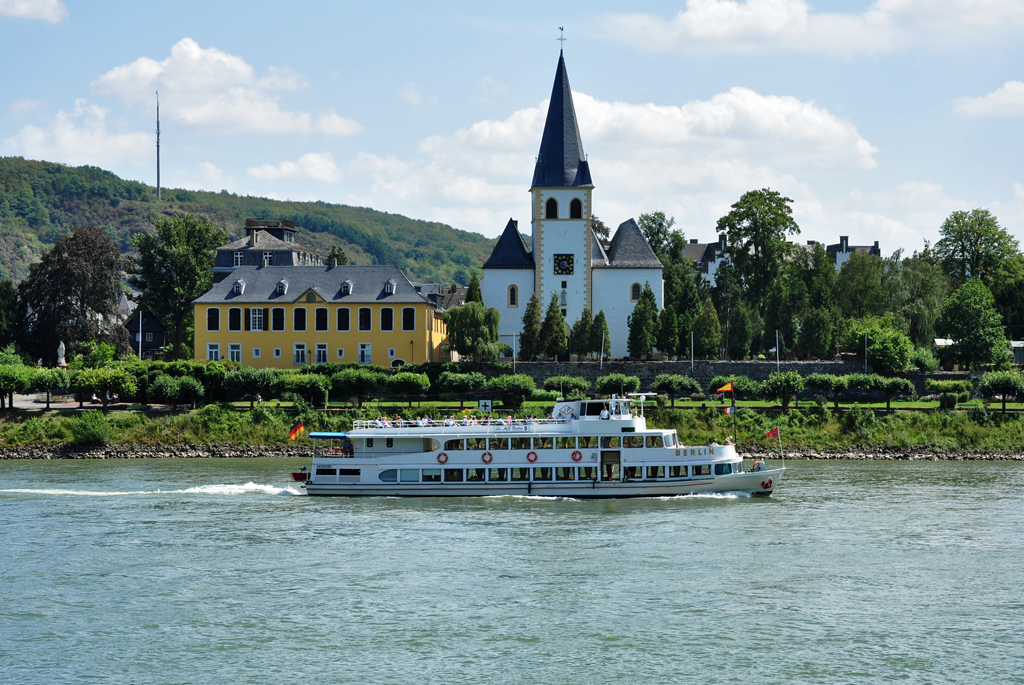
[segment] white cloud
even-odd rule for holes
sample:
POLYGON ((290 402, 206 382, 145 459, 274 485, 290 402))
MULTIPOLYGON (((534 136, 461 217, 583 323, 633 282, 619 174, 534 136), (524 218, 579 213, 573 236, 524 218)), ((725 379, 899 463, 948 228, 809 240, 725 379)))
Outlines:
POLYGON ((652 51, 701 49, 748 50, 768 48, 844 54, 890 50, 936 38, 961 39, 966 31, 973 28, 992 29, 1024 26, 1024 0, 878 0, 862 12, 817 12, 804 0, 687 0, 686 7, 670 19, 643 13, 605 15, 602 21, 603 31, 608 37, 625 40, 652 51))
POLYGON ((0 0, 0 15, 10 17, 40 20, 52 23, 58 23, 68 15, 67 10, 62 0, 0 0))
POLYGON ((46 103, 43 101, 35 100, 26 98, 15 102, 9 108, 8 112, 10 117, 15 118, 22 118, 27 116, 39 109, 45 107, 46 103))
POLYGON ((140 164, 152 161, 155 157, 154 140, 149 134, 140 132, 109 132, 106 122, 108 110, 79 99, 71 113, 60 111, 46 127, 26 126, 17 134, 4 140, 5 148, 28 157, 72 164, 88 164, 108 167, 125 160, 140 164))
POLYGON ((357 122, 337 116, 333 111, 314 117, 311 113, 282 109, 279 96, 270 94, 270 90, 294 90, 308 85, 300 75, 288 69, 272 68, 264 78, 258 79, 252 66, 239 57, 214 48, 202 48, 191 38, 184 38, 172 47, 170 57, 160 62, 143 56, 134 62, 114 68, 95 81, 93 85, 100 91, 117 95, 128 103, 151 104, 154 90, 161 91, 162 113, 167 118, 199 129, 231 133, 244 132, 303 134, 317 131, 331 135, 350 135, 362 129, 357 122))
POLYGON ((418 88, 413 84, 409 84, 398 93, 401 98, 414 105, 417 105, 421 103, 424 98, 418 88))
POLYGON ((979 116, 1018 115, 1024 114, 1024 82, 1018 81, 1008 81, 998 89, 981 97, 965 97, 956 101, 955 109, 958 113, 969 116, 979 116))
POLYGON ((332 183, 338 183, 341 179, 341 174, 339 169, 330 153, 307 153, 294 162, 288 161, 283 161, 277 166, 267 164, 257 167, 250 167, 247 172, 253 177, 265 180, 294 179, 309 180, 332 183))
POLYGON ((1013 186, 1014 195, 1017 199, 1024 200, 1024 184, 1019 183, 1015 182, 1013 186))

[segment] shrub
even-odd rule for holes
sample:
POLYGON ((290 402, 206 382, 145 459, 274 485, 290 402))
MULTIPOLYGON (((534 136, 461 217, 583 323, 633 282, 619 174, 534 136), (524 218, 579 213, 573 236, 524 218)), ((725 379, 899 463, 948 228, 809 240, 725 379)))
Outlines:
POLYGON ((78 416, 68 421, 68 428, 72 438, 72 442, 78 445, 100 445, 109 443, 113 438, 114 431, 106 417, 102 412, 94 411, 81 412, 78 416))
POLYGON ((871 440, 871 429, 876 425, 876 418, 874 412, 870 410, 866 410, 858 406, 854 406, 853 408, 843 414, 840 422, 844 431, 855 435, 863 441, 871 440))
POLYGON ((285 373, 280 375, 276 387, 280 393, 290 393, 301 398, 310 405, 326 407, 329 392, 332 386, 332 378, 323 375, 306 373, 285 373))
POLYGON ((973 407, 968 410, 968 418, 977 425, 983 427, 990 427, 995 425, 995 421, 989 411, 982 407, 973 407))
POLYGON ((655 379, 651 387, 652 391, 667 395, 671 398, 672 407, 677 396, 690 395, 697 393, 701 393, 702 389, 699 383, 694 379, 688 376, 667 374, 660 374, 655 379))
POLYGON ((553 402, 558 400, 560 396, 558 390, 547 390, 539 389, 532 392, 529 397, 529 401, 542 402, 553 402))
POLYGON ((940 394, 944 393, 957 394, 964 392, 969 392, 973 389, 970 381, 962 380, 938 380, 928 379, 926 382, 926 391, 933 394, 940 394))
POLYGON ((410 408, 414 398, 419 399, 420 396, 428 392, 431 384, 427 375, 422 373, 401 372, 394 375, 387 379, 387 386, 393 393, 406 397, 410 408))
POLYGON ((567 394, 574 392, 585 393, 591 389, 591 383, 582 377, 565 375, 547 377, 543 383, 544 390, 553 390, 567 394))
POLYGON ((986 373, 979 383, 979 391, 982 396, 989 399, 1000 399, 1002 403, 1002 413, 1005 414, 1007 398, 1011 397, 1018 402, 1024 399, 1024 375, 1016 371, 998 371, 986 373))
POLYGON ((337 396, 346 401, 353 397, 357 398, 357 403, 360 407, 366 397, 377 392, 379 387, 385 384, 386 378, 385 374, 368 368, 347 368, 331 376, 331 385, 337 396))
POLYGON ((195 408, 198 401, 205 393, 205 389, 202 383, 193 376, 184 376, 178 380, 179 388, 178 401, 183 403, 187 401, 191 403, 193 409, 195 408))
POLYGON ((729 381, 733 383, 734 390, 738 399, 750 399, 762 393, 761 384, 745 376, 737 375, 731 376, 718 376, 714 377, 707 387, 707 394, 710 395, 717 393, 719 388, 725 386, 729 381))
POLYGON ((805 381, 805 387, 814 390, 819 390, 830 396, 833 401, 833 409, 838 410, 839 397, 848 388, 848 377, 828 374, 815 373, 808 375, 805 381))
POLYGON ((804 385, 802 379, 796 371, 790 371, 786 372, 772 372, 769 377, 762 385, 762 391, 766 395, 780 400, 784 411, 788 411, 790 401, 802 390, 804 385))
POLYGON ((869 335, 869 346, 867 352, 868 360, 876 372, 887 375, 904 372, 909 366, 914 353, 913 345, 909 338, 901 332, 893 329, 881 329, 873 335, 869 335))
POLYGON ((269 398, 277 385, 279 372, 274 369, 265 368, 261 369, 249 367, 240 367, 227 373, 225 381, 226 386, 238 396, 250 399, 250 411, 254 406, 256 395, 260 395, 263 398, 269 398))
POLYGON ((500 393, 502 404, 513 409, 518 409, 526 398, 530 396, 536 388, 533 378, 524 374, 511 374, 488 379, 484 389, 488 391, 500 393))
POLYGON ((911 359, 911 365, 919 371, 926 372, 933 372, 937 370, 939 366, 939 360, 926 348, 918 348, 911 359))
POLYGON ((148 397, 153 401, 169 404, 173 407, 177 405, 181 391, 181 385, 179 379, 166 374, 161 374, 151 383, 147 391, 148 397))
POLYGON ((599 394, 606 395, 614 394, 619 395, 638 391, 640 386, 640 379, 636 376, 631 376, 616 373, 600 377, 596 380, 596 389, 599 394))
POLYGON ((464 406, 467 394, 478 392, 485 386, 486 379, 482 373, 476 372, 465 373, 449 370, 439 374, 433 384, 440 391, 449 396, 457 396, 460 402, 460 408, 464 406))

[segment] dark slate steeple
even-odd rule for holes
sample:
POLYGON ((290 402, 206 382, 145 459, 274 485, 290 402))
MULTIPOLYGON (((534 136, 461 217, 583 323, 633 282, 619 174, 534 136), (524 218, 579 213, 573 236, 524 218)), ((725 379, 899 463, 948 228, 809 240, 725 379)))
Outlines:
POLYGON ((483 266, 484 269, 525 269, 532 270, 536 267, 533 256, 519 232, 517 222, 510 218, 508 223, 487 261, 483 266))
POLYGON ((568 187, 593 186, 584 152, 575 112, 563 54, 560 52, 553 88, 533 180, 532 187, 568 187))

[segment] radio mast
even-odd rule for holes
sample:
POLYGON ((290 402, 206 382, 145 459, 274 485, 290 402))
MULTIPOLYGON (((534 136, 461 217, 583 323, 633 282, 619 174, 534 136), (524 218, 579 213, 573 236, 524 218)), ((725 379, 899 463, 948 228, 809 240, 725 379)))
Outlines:
POLYGON ((160 167, 160 133, 159 110, 159 94, 156 90, 156 162, 157 196, 158 202, 161 198, 160 167))

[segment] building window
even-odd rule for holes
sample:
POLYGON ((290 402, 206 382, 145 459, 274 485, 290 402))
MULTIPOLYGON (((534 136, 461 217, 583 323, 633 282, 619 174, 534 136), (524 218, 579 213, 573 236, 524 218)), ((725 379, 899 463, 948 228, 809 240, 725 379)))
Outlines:
POLYGON ((359 358, 358 360, 360 364, 372 364, 372 348, 371 343, 359 343, 359 358))
POLYGON ((549 198, 546 203, 545 218, 548 219, 558 219, 558 205, 557 201, 553 198, 549 198))
POLYGON ((276 294, 281 295, 286 294, 287 290, 287 281, 282 280, 277 284, 276 289, 276 294))
POLYGON ((351 284, 348 280, 341 285, 341 295, 349 295, 351 292, 351 284))
POLYGON ((244 252, 237 251, 233 253, 233 267, 239 267, 244 265, 244 252))
POLYGON ((514 308, 518 307, 518 291, 517 286, 513 285, 508 287, 508 308, 514 308))
POLYGON ((327 343, 316 343, 315 352, 315 364, 326 364, 328 360, 327 358, 328 350, 327 343))
POLYGON ((582 218, 582 204, 579 198, 574 198, 570 204, 570 219, 578 219, 582 218))
POLYGON ((207 308, 207 331, 220 331, 220 312, 219 308, 213 307, 207 308))
POLYGON ((359 308, 359 331, 371 331, 371 308, 359 308))
POLYGON ((228 331, 242 331, 242 312, 240 308, 229 308, 229 324, 228 331))
POLYGON ((393 294, 394 290, 394 286, 395 284, 391 281, 387 281, 389 282, 385 283, 384 290, 385 294, 393 294))
POLYGON ((306 308, 296 308, 293 312, 293 331, 306 331, 306 308))
POLYGON ((308 303, 313 303, 317 302, 317 298, 315 294, 311 292, 306 294, 305 301, 308 303))
POLYGON ((389 359, 394 359, 396 356, 396 352, 395 348, 388 348, 388 355, 389 359))
POLYGON ((219 343, 207 343, 207 359, 213 361, 220 361, 220 347, 219 343))
POLYGON ((282 355, 281 354, 281 348, 274 348, 273 351, 273 358, 279 359, 282 355))
POLYGON ((328 309, 325 307, 318 307, 315 311, 315 331, 328 331, 328 309))
POLYGON ((149 343, 149 342, 153 342, 153 333, 148 331, 145 335, 145 341, 149 343))
POLYGON ((631 302, 635 302, 639 301, 641 294, 641 287, 638 283, 634 283, 631 287, 630 292, 630 296, 631 302))
POLYGON ((346 307, 339 307, 337 310, 337 331, 350 331, 350 309, 346 307))
POLYGON ((285 331, 285 312, 284 308, 274 308, 272 311, 272 331, 285 331))
POLYGON ((393 309, 389 307, 380 309, 380 331, 394 331, 393 309))
POLYGON ((250 308, 250 330, 255 331, 264 331, 264 309, 259 307, 250 308))
POLYGON ((233 294, 243 294, 245 287, 245 282, 240 279, 234 283, 233 288, 233 294))
POLYGON ((261 358, 261 349, 259 348, 253 348, 252 355, 253 359, 257 359, 261 358))
POLYGON ((345 351, 344 348, 337 348, 337 358, 339 359, 343 359, 345 355, 345 351))
POLYGON ((237 343, 229 343, 229 357, 231 362, 241 363, 241 344, 237 343))
POLYGON ((271 251, 263 251, 262 256, 262 266, 273 266, 274 262, 274 253, 271 251))
POLYGON ((405 307, 402 311, 402 331, 414 331, 416 327, 416 320, 415 313, 416 311, 414 307, 405 307))
POLYGON ((556 254, 554 259, 555 273, 560 276, 572 276, 573 268, 575 265, 575 255, 567 254, 556 254))
POLYGON ((306 361, 306 348, 305 343, 295 343, 293 346, 293 364, 298 365, 305 365, 306 361))

